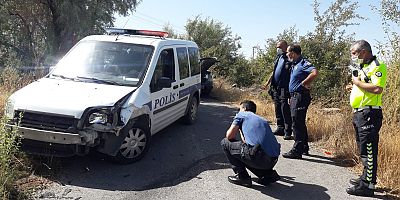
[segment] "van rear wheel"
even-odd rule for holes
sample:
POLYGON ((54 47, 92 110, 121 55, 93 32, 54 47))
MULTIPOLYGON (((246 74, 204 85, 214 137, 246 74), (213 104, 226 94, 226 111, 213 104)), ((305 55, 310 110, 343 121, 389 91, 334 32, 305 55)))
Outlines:
POLYGON ((143 158, 143 157, 147 152, 149 148, 150 137, 151 137, 150 133, 147 128, 144 127, 138 124, 134 124, 131 129, 129 129, 127 134, 123 141, 117 154, 114 158, 114 160, 118 163, 123 164, 127 164, 135 162, 143 158))

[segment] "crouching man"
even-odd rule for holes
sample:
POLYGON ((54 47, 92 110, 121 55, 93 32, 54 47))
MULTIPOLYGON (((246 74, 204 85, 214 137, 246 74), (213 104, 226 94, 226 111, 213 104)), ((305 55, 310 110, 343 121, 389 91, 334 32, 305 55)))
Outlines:
POLYGON ((232 183, 248 187, 252 187, 252 181, 250 176, 246 170, 246 168, 258 177, 258 184, 267 185, 277 181, 281 178, 273 168, 277 162, 280 151, 280 145, 277 141, 267 121, 263 118, 255 114, 256 112, 256 104, 252 101, 246 100, 240 103, 239 111, 235 116, 232 124, 226 133, 226 137, 221 142, 223 150, 232 166, 235 176, 228 176, 228 181, 232 183), (236 140, 236 136, 239 132, 241 139, 240 141, 236 140))

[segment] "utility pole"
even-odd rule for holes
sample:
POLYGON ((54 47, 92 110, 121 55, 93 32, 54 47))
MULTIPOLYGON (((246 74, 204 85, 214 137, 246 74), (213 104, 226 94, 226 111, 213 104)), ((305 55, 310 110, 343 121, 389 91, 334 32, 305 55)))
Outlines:
POLYGON ((253 46, 252 49, 252 57, 254 60, 256 55, 257 56, 260 52, 261 50, 259 45, 255 45, 257 46, 253 46))

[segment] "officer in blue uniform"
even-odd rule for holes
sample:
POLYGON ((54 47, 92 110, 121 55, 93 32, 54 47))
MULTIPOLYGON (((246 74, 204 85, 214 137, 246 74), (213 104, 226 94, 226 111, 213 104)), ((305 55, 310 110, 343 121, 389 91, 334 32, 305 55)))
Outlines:
POLYGON ((250 170, 254 174, 258 177, 257 183, 265 185, 278 181, 281 178, 273 168, 277 162, 280 152, 280 145, 277 141, 267 121, 263 118, 255 114, 256 112, 256 104, 252 101, 246 100, 240 103, 240 109, 226 133, 226 137, 221 142, 222 147, 225 154, 232 166, 233 171, 235 172, 235 176, 228 176, 228 181, 232 183, 248 187, 252 187, 252 180, 246 169, 250 170), (240 134, 241 140, 236 140, 237 134, 240 134))
POLYGON ((309 147, 308 146, 308 136, 306 124, 306 115, 308 107, 311 101, 310 89, 311 87, 311 82, 317 77, 318 73, 317 69, 307 60, 302 56, 301 51, 301 47, 297 44, 293 44, 288 47, 287 51, 287 55, 292 64, 289 86, 289 90, 291 97, 289 101, 292 120, 292 127, 294 135, 295 142, 292 149, 288 152, 283 154, 283 157, 288 158, 297 159, 301 159, 303 154, 308 154, 309 147))
POLYGON ((283 136, 283 139, 288 140, 292 139, 292 122, 290 112, 290 108, 288 102, 289 97, 290 99, 289 89, 288 89, 290 77, 290 63, 286 55, 286 52, 288 44, 285 40, 282 40, 277 43, 277 56, 275 60, 274 66, 274 70, 269 80, 270 83, 271 81, 270 92, 274 102, 275 108, 275 114, 276 118, 277 128, 273 135, 283 136))

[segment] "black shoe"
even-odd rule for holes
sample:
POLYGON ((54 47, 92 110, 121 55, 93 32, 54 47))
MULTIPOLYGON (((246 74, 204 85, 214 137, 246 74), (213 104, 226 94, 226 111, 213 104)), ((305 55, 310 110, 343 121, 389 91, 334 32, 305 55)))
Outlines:
POLYGON ((284 135, 283 138, 285 140, 293 140, 293 137, 290 135, 284 135))
POLYGON ((280 136, 284 136, 284 131, 280 129, 278 129, 272 133, 275 135, 280 136))
POLYGON ((346 189, 346 192, 351 195, 360 196, 370 197, 374 196, 374 190, 371 189, 367 187, 359 185, 357 185, 346 189))
POLYGON ((294 150, 293 149, 289 151, 290 152, 285 153, 282 155, 284 158, 295 159, 300 159, 302 158, 302 154, 298 153, 294 150))
POLYGON ((266 186, 277 181, 281 179, 281 178, 275 170, 273 170, 271 174, 272 175, 264 176, 262 177, 257 180, 257 184, 258 183, 262 185, 266 186))
POLYGON ((309 152, 310 151, 306 151, 301 154, 304 155, 309 156, 310 155, 309 152))
POLYGON ((228 181, 231 183, 247 187, 251 187, 252 185, 252 181, 250 176, 245 177, 241 177, 237 174, 234 176, 228 176, 228 181))
POLYGON ((360 178, 353 178, 349 180, 349 183, 356 186, 359 185, 360 185, 360 180, 361 182, 360 178))

